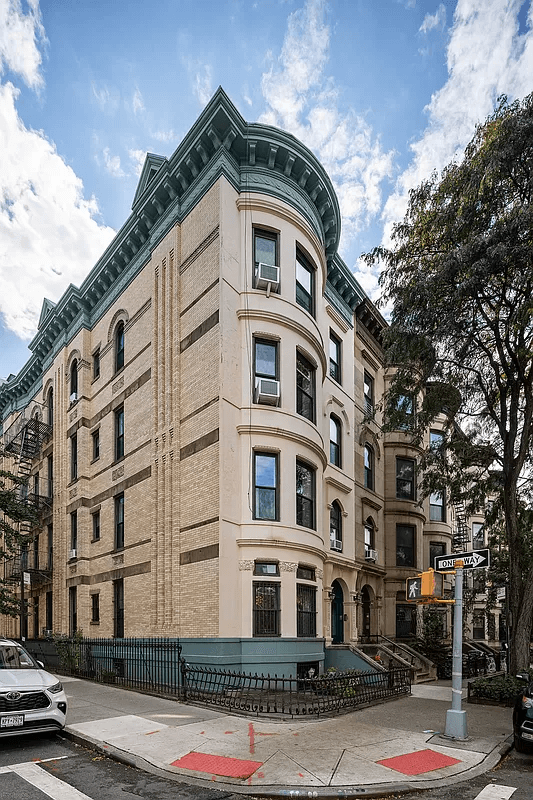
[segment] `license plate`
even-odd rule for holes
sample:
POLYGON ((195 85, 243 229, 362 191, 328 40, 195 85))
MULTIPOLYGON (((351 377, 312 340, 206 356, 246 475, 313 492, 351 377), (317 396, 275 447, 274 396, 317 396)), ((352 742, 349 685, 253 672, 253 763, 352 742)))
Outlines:
POLYGON ((24 725, 24 715, 20 714, 21 715, 0 716, 0 728, 11 728, 20 727, 24 725))

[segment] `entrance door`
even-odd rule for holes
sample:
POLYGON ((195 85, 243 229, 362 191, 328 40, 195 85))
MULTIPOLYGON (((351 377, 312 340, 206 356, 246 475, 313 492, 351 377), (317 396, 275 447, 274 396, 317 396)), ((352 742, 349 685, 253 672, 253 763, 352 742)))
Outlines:
POLYGON ((331 611, 332 617, 332 644, 339 644, 344 642, 344 615, 343 592, 342 588, 338 582, 334 581, 332 585, 332 589, 333 595, 331 611))
POLYGON ((362 636, 366 638, 370 637, 371 633, 371 603, 370 594, 367 586, 364 586, 361 593, 362 603, 362 615, 363 619, 362 632, 362 636))

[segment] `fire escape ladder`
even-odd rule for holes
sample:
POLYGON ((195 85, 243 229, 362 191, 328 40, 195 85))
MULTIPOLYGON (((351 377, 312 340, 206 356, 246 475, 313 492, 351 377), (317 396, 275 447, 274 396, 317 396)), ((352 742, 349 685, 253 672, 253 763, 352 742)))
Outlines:
POLYGON ((464 501, 459 501, 454 504, 455 516, 455 523, 453 537, 453 552, 457 553, 464 552, 468 546, 469 538, 469 532, 465 505, 464 501))

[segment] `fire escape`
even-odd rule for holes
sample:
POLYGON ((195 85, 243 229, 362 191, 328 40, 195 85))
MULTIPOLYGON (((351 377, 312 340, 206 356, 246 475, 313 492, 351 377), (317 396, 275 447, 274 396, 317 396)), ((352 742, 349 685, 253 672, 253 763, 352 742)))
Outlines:
POLYGON ((29 573, 31 587, 50 582, 52 577, 52 554, 48 552, 45 558, 40 555, 36 546, 35 534, 42 519, 52 508, 52 490, 51 481, 45 481, 36 474, 32 476, 32 468, 44 445, 52 437, 52 426, 40 420, 38 412, 28 417, 26 409, 4 433, 4 452, 15 457, 16 467, 11 471, 23 481, 17 487, 20 499, 30 505, 36 513, 38 521, 37 526, 28 521, 21 521, 17 527, 23 538, 19 552, 4 563, 4 576, 6 580, 22 585, 24 573, 29 573), (33 552, 29 552, 31 543, 35 544, 33 552))
POLYGON ((464 501, 455 503, 454 508, 455 523, 453 533, 453 539, 452 544, 454 553, 459 553, 464 552, 468 549, 469 541, 469 528, 468 528, 466 511, 464 501))

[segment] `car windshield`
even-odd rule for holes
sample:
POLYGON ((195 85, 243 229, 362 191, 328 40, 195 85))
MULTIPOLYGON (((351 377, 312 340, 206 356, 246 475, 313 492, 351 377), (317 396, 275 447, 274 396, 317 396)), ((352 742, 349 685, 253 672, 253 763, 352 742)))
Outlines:
POLYGON ((36 664, 31 657, 22 647, 15 645, 0 644, 0 670, 5 669, 36 669, 36 664))

